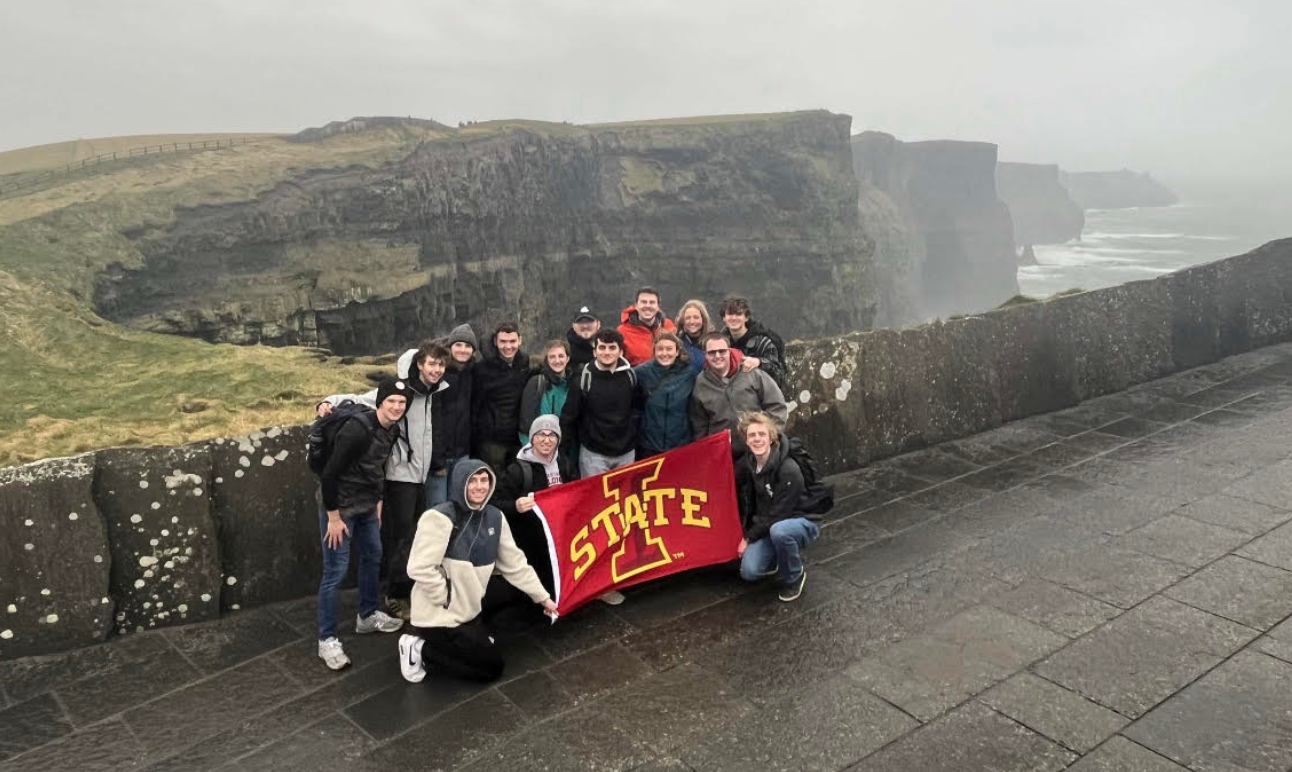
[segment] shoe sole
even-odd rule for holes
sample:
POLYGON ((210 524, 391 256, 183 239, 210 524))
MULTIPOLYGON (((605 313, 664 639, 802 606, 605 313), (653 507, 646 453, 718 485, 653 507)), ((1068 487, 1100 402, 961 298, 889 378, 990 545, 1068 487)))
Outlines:
POLYGON ((792 602, 797 600, 801 595, 805 586, 806 576, 806 571, 804 571, 798 583, 793 595, 789 597, 783 594, 778 595, 779 600, 783 602, 792 602))
POLYGON ((334 666, 330 663, 324 660, 324 665, 334 672, 342 670, 350 666, 352 663, 348 660, 338 665, 334 666))

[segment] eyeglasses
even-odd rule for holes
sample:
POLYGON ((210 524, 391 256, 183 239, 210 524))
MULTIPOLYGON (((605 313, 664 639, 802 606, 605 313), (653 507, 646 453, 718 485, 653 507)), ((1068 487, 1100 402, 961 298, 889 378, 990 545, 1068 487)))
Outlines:
POLYGON ((533 436, 537 439, 559 439, 558 435, 552 432, 548 431, 543 431, 533 436))
POLYGON ((726 348, 718 350, 709 350, 705 352, 705 356, 711 358, 720 358, 729 354, 730 349, 726 348))

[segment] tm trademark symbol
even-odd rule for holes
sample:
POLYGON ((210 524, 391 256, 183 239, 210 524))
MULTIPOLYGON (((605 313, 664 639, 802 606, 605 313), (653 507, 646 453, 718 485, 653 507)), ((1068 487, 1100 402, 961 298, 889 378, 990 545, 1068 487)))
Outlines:
POLYGON ((685 554, 684 552, 679 552, 677 553, 673 553, 672 556, 675 559, 680 559, 684 558, 685 554))

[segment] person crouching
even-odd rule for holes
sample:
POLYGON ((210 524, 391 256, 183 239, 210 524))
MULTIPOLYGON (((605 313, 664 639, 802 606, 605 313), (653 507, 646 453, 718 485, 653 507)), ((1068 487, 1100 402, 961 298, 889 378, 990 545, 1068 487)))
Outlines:
POLYGON ((556 613, 556 605, 519 548, 501 511, 487 503, 495 488, 495 475, 483 461, 465 458, 454 465, 449 478, 450 500, 425 511, 419 520, 408 562, 407 574, 413 581, 410 620, 413 633, 400 636, 399 651, 402 675, 410 682, 421 682, 428 672, 490 682, 502 674, 505 662, 479 615, 490 576, 497 572, 551 615, 556 613))
POLYGON ((800 550, 812 544, 820 536, 819 516, 803 514, 800 507, 805 489, 804 474, 789 453, 788 442, 783 442, 774 417, 764 412, 752 412, 741 415, 739 428, 749 452, 737 463, 736 478, 744 536, 738 546, 738 555, 741 559, 740 576, 748 582, 776 576, 780 585, 779 599, 788 602, 796 600, 802 592, 806 578, 800 550))

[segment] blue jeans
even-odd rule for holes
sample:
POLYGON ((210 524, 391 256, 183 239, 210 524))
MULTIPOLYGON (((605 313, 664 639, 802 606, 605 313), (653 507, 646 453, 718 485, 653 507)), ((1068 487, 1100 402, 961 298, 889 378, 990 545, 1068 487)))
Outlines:
POLYGON ((320 504, 320 535, 323 551, 323 574, 318 593, 317 606, 318 639, 323 640, 337 635, 338 589, 345 578, 349 563, 352 543, 356 543, 359 553, 358 580, 360 617, 366 617, 377 610, 379 589, 379 570, 382 554, 380 530, 375 510, 362 514, 342 518, 349 530, 338 548, 332 549, 326 544, 327 511, 320 504))
POLYGON ((425 501, 427 509, 449 500, 448 489, 448 481, 453 468, 463 457, 457 457, 445 460, 445 474, 439 477, 433 473, 429 474, 426 482, 425 501))
POLYGON ((820 535, 820 526, 805 518, 789 518, 772 524, 768 536, 747 545, 741 560, 740 577, 747 581, 758 581, 774 567, 777 569, 777 578, 783 584, 792 585, 798 582, 803 570, 801 550, 814 542, 820 535))

